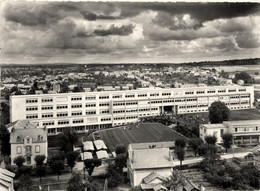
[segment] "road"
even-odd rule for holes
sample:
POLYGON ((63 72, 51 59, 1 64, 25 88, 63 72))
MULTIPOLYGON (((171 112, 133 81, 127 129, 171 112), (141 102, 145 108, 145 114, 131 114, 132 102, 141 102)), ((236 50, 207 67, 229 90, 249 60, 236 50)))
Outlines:
MULTIPOLYGON (((199 157, 195 158, 182 161, 182 163, 183 165, 188 164, 193 164, 201 162, 203 159, 203 157, 199 157)), ((234 156, 235 157, 241 158, 245 156, 251 152, 242 152, 240 153, 235 153, 234 156)), ((229 154, 221 155, 221 158, 224 159, 228 159, 233 158, 233 153, 229 154)), ((180 164, 179 160, 174 160, 174 165, 176 166, 180 165, 180 164)))

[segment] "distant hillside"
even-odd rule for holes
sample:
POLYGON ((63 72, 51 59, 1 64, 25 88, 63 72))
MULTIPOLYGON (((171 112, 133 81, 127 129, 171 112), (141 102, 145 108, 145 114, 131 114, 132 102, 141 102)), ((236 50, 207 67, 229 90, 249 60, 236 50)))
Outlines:
POLYGON ((254 58, 252 59, 237 59, 233 60, 215 61, 205 61, 199 62, 179 63, 87 63, 83 64, 71 63, 55 63, 51 64, 49 63, 43 64, 45 63, 39 64, 6 64, 4 63, 0 65, 3 67, 19 67, 23 66, 24 67, 28 66, 32 67, 34 66, 41 67, 45 67, 47 66, 51 68, 55 68, 67 66, 72 66, 74 67, 79 66, 86 65, 90 67, 101 66, 121 65, 127 66, 132 65, 146 65, 151 67, 155 67, 159 65, 162 66, 177 66, 175 67, 182 66, 230 66, 249 65, 260 65, 260 58, 254 58))

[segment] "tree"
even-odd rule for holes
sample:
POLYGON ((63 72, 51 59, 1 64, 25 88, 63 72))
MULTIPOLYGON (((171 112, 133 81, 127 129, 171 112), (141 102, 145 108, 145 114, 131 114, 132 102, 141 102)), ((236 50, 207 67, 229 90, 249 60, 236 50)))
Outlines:
POLYGON ((206 143, 205 145, 204 143, 205 151, 206 151, 203 155, 206 162, 212 164, 210 165, 214 165, 217 160, 219 160, 220 156, 217 153, 217 147, 214 145, 206 143))
POLYGON ((191 148, 193 149, 195 157, 196 157, 199 151, 199 149, 203 143, 203 140, 200 138, 191 138, 188 143, 191 148))
POLYGON ((36 165, 39 166, 43 165, 44 161, 46 158, 46 156, 44 155, 37 155, 35 158, 36 165))
POLYGON ((10 140, 10 134, 8 130, 5 125, 1 123, 0 130, 0 137, 1 149, 1 153, 5 155, 10 155, 11 151, 10 140))
POLYGON ((120 172, 123 172, 123 168, 126 167, 127 159, 127 155, 125 154, 120 154, 116 156, 115 161, 116 168, 118 168, 120 172))
POLYGON ((97 167, 101 165, 101 160, 99 159, 88 159, 84 161, 84 163, 85 167, 91 177, 92 172, 93 172, 95 167, 97 167))
POLYGON ((23 156, 18 156, 14 158, 13 163, 17 165, 18 167, 18 168, 22 166, 24 165, 22 164, 26 161, 25 160, 23 156))
POLYGON ((242 72, 235 74, 235 80, 234 78, 235 82, 236 82, 241 79, 242 80, 246 83, 253 83, 253 78, 247 73, 243 71, 244 72, 242 72))
POLYGON ((70 127, 66 127, 61 134, 59 134, 61 149, 63 151, 66 153, 69 151, 73 151, 73 146, 76 142, 77 144, 78 139, 77 134, 74 129, 70 127))
POLYGON ((80 86, 75 86, 72 91, 75 92, 84 92, 84 89, 80 86))
POLYGON ((37 155, 35 158, 36 165, 36 169, 35 170, 38 177, 40 177, 40 181, 41 183, 41 178, 46 175, 46 166, 44 165, 44 161, 46 158, 46 156, 44 155, 37 155))
POLYGON ((174 151, 177 156, 177 157, 180 161, 180 165, 182 165, 182 161, 184 160, 185 151, 184 149, 186 146, 186 141, 183 139, 177 139, 175 142, 175 151, 174 151))
POLYGON ((57 174, 58 176, 58 182, 59 180, 59 175, 61 175, 61 171, 64 170, 64 160, 63 156, 53 156, 50 160, 49 165, 53 172, 57 174))
POLYGON ((233 142, 233 135, 230 133, 225 133, 227 134, 223 134, 222 137, 223 142, 223 146, 226 150, 226 153, 228 149, 232 147, 231 146, 233 142))
POLYGON ((123 145, 118 145, 117 147, 116 145, 115 151, 116 155, 123 154, 127 153, 126 152, 126 147, 123 145))
POLYGON ((1 102, 1 108, 0 106, 1 110, 1 126, 4 125, 6 125, 10 123, 10 107, 7 103, 3 102, 1 102))
POLYGON ((225 104, 225 103, 218 101, 214 101, 216 102, 213 102, 209 108, 209 119, 212 124, 218 123, 222 123, 224 121, 228 121, 228 119, 229 121, 230 111, 225 104))
POLYGON ((115 164, 111 163, 108 164, 107 172, 106 176, 108 181, 108 187, 114 187, 119 186, 117 185, 123 182, 123 177, 121 173, 119 172, 118 171, 115 164))
POLYGON ((168 177, 164 182, 165 187, 169 189, 170 190, 175 190, 180 186, 185 186, 185 179, 184 175, 179 171, 180 170, 174 169, 171 176, 168 177))
POLYGON ((40 183, 41 182, 41 178, 45 176, 46 174, 46 166, 44 165, 39 165, 41 166, 36 166, 35 170, 36 174, 40 179, 40 183))
POLYGON ((71 175, 73 176, 69 179, 68 184, 67 191, 84 191, 85 189, 85 187, 83 181, 82 176, 79 172, 75 172, 71 175))
POLYGON ((205 142, 212 145, 215 145, 217 141, 217 136, 216 138, 213 134, 213 136, 207 135, 209 136, 205 136, 205 142))
POLYGON ((70 166, 71 170, 71 173, 74 166, 75 166, 76 162, 75 162, 79 155, 79 152, 77 151, 70 151, 66 153, 67 164, 70 166))
POLYGON ((19 177, 19 181, 17 185, 18 188, 15 190, 22 191, 31 191, 32 189, 32 182, 29 175, 22 175, 19 177))

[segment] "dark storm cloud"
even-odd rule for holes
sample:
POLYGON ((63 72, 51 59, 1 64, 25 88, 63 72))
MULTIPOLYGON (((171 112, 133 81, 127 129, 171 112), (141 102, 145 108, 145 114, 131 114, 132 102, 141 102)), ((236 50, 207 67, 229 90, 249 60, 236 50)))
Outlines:
POLYGON ((131 24, 127 24, 129 25, 124 25, 120 27, 119 27, 112 25, 107 29, 101 30, 103 29, 98 29, 94 31, 94 34, 98 36, 106 36, 113 35, 126 36, 132 33, 133 33, 134 26, 131 24))
POLYGON ((256 48, 260 47, 260 42, 256 36, 250 33, 245 33, 247 34, 242 34, 237 36, 236 39, 236 41, 238 45, 238 47, 243 48, 256 48))

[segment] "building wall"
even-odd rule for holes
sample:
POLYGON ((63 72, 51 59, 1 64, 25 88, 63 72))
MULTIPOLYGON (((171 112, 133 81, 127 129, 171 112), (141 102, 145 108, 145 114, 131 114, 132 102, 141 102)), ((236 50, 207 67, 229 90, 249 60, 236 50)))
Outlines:
POLYGON ((217 139, 217 143, 223 143, 221 131, 222 128, 223 134, 228 132, 228 128, 226 127, 225 129, 222 124, 219 128, 206 128, 205 126, 201 125, 200 126, 200 138, 204 141, 205 141, 205 137, 211 135, 209 136, 213 136, 214 135, 217 139))
POLYGON ((133 172, 133 182, 131 183, 133 187, 135 186, 139 186, 142 182, 143 178, 144 178, 153 172, 155 172, 162 176, 166 178, 167 177, 168 177, 172 174, 172 170, 174 169, 171 168, 161 168, 157 169, 151 169, 135 170, 133 172))
MULTIPOLYGON (((14 165, 13 161, 15 157, 20 156, 26 156, 26 153, 25 146, 29 146, 28 145, 32 146, 31 155, 31 165, 32 165, 36 164, 34 158, 38 155, 45 155, 46 157, 45 161, 46 163, 48 154, 47 149, 47 142, 36 142, 38 143, 34 143, 26 144, 24 143, 20 144, 15 143, 11 144, 11 164, 14 165), (17 151, 17 147, 20 146, 22 151, 21 154, 18 154, 17 151), (36 153, 36 145, 39 146, 40 146, 40 152, 36 153)), ((24 164, 26 165, 26 161, 24 164)))
POLYGON ((148 116, 155 116, 165 112, 165 105, 175 113, 186 113, 207 112, 211 103, 218 100, 224 102, 231 110, 238 109, 248 109, 253 107, 254 91, 253 86, 217 86, 213 87, 203 87, 183 88, 161 89, 148 89, 125 91, 95 92, 83 92, 77 93, 55 94, 27 95, 10 96, 10 108, 11 122, 18 120, 26 119, 41 126, 47 126, 49 134, 54 134, 62 131, 62 127, 73 126, 77 131, 82 132, 95 128, 104 128, 112 126, 121 125, 138 121, 140 118, 148 116), (72 108, 77 104, 82 106, 77 108, 72 108), (68 108, 59 108, 63 105, 68 108), (38 110, 30 110, 31 107, 38 110), (60 115, 67 113, 67 116, 60 115), (45 101, 49 99, 50 101, 45 101))
POLYGON ((237 122, 235 123, 231 121, 223 122, 223 124, 220 124, 219 127, 211 128, 212 127, 208 128, 204 125, 200 125, 200 136, 204 141, 205 136, 210 135, 215 135, 217 138, 217 143, 221 143, 223 142, 221 136, 221 129, 224 129, 222 133, 226 133, 228 132, 233 134, 234 138, 235 144, 255 144, 260 143, 260 120, 243 120, 245 121, 237 122), (226 128, 222 127, 225 126, 226 128))

